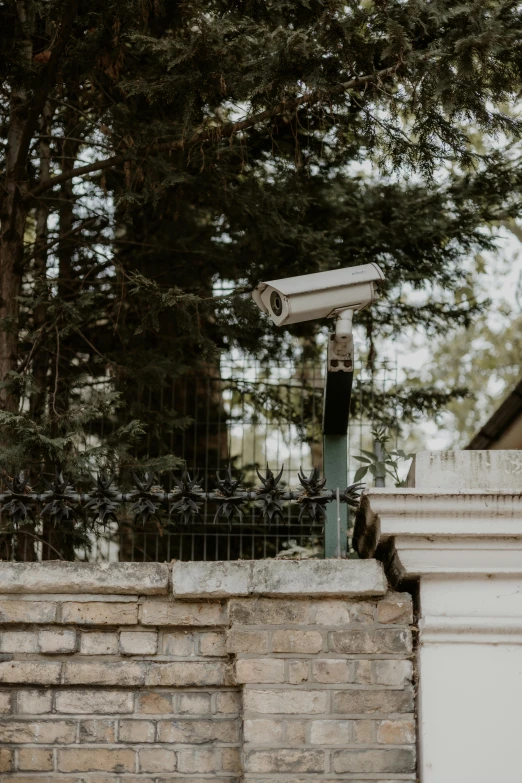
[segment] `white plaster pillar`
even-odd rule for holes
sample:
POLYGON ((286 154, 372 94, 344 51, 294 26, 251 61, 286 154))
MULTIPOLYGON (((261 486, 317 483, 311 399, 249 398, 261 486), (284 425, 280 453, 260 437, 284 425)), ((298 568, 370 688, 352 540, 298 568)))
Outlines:
POLYGON ((419 770, 421 783, 522 783, 522 451, 464 451, 443 453, 427 452, 417 455, 406 489, 371 489, 363 497, 356 524, 355 545, 362 556, 376 556, 387 562, 390 576, 398 581, 419 579, 418 711, 419 729, 419 770))

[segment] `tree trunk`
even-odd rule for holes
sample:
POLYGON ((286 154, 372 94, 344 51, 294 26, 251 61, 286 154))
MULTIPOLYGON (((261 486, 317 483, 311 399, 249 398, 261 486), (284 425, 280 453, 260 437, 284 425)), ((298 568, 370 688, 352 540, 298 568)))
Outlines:
MULTIPOLYGON (((47 316, 47 303, 48 283, 47 279, 48 241, 48 224, 49 208, 47 199, 41 199, 36 212, 36 229, 34 266, 35 292, 41 299, 34 311, 34 324, 35 340, 42 339, 41 335, 47 316)), ((45 406, 47 395, 49 360, 49 351, 42 346, 35 351, 32 370, 33 380, 35 389, 30 398, 30 412, 34 421, 41 420, 45 412, 45 406)), ((40 156, 40 180, 47 179, 50 175, 50 146, 48 137, 50 137, 52 110, 47 102, 39 123, 39 129, 42 137, 39 142, 40 156)))
MULTIPOLYGON (((11 88, 7 142, 5 190, 1 205, 0 258, 0 380, 6 382, 16 370, 18 351, 18 331, 19 297, 22 280, 24 237, 28 208, 24 198, 27 192, 26 158, 23 154, 24 134, 28 111, 28 95, 23 83, 15 83, 11 88)), ((16 6, 19 21, 23 31, 20 41, 20 54, 27 66, 31 63, 33 51, 32 38, 33 17, 31 2, 20 0, 16 6)), ((0 389, 0 408, 14 413, 18 410, 19 396, 16 385, 0 389)))
MULTIPOLYGON (((61 300, 68 301, 74 299, 77 289, 73 265, 74 241, 70 239, 75 220, 74 208, 75 200, 72 178, 61 185, 58 210, 59 228, 59 239, 57 251, 59 273, 58 278, 58 295, 61 300)), ((70 403, 71 380, 67 370, 67 354, 63 354, 67 343, 67 338, 58 340, 58 334, 62 325, 56 322, 57 338, 55 360, 52 364, 51 383, 51 418, 54 418, 53 435, 57 438, 61 433, 63 417, 67 414, 70 403)), ((73 537, 74 522, 63 521, 60 530, 56 530, 52 524, 46 521, 44 525, 43 538, 51 544, 54 549, 44 546, 43 559, 55 559, 57 550, 66 561, 75 560, 73 537)), ((68 110, 64 128, 65 140, 62 145, 62 157, 61 168, 63 173, 73 169, 80 144, 68 140, 68 135, 73 133, 77 123, 77 113, 68 110)))

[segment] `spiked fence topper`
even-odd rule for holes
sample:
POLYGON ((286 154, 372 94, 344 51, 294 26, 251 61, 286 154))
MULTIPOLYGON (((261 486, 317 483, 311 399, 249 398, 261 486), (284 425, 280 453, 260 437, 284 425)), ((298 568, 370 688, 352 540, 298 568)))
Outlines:
POLYGON ((95 520, 104 526, 110 521, 117 521, 116 513, 119 508, 119 493, 117 487, 113 485, 114 476, 109 477, 103 472, 101 472, 94 483, 94 487, 89 494, 84 496, 85 501, 85 511, 92 511, 95 520))
POLYGON ((50 501, 41 509, 41 518, 50 518, 55 528, 59 528, 64 521, 75 521, 77 518, 77 508, 75 508, 75 489, 68 476, 57 467, 55 469, 55 477, 52 483, 45 482, 50 494, 50 501))
POLYGON ((326 516, 326 506, 329 501, 322 493, 326 484, 326 478, 321 479, 319 470, 314 467, 307 478, 301 467, 298 477, 300 482, 304 489, 303 493, 298 501, 301 504, 299 516, 299 522, 306 516, 313 522, 318 521, 324 523, 326 516))
POLYGON ((198 482, 199 475, 197 471, 193 480, 188 472, 184 470, 181 480, 174 476, 174 482, 178 490, 178 495, 174 497, 174 501, 170 507, 169 515, 179 515, 183 523, 187 524, 194 518, 199 517, 202 506, 205 499, 205 494, 198 482))
POLYGON ((221 479, 219 472, 216 472, 216 477, 215 482, 217 490, 216 495, 220 495, 224 498, 219 504, 214 519, 214 523, 218 522, 220 518, 224 518, 230 525, 234 517, 237 517, 240 522, 243 518, 241 506, 244 502, 244 491, 242 491, 242 482, 245 475, 241 473, 239 477, 234 481, 230 465, 226 471, 224 479, 221 479))
MULTIPOLYGON (((23 523, 45 518, 51 520, 54 528, 86 521, 92 529, 118 521, 118 511, 128 504, 135 523, 143 525, 154 519, 162 526, 168 526, 173 516, 177 517, 186 525, 200 517, 204 503, 215 503, 217 507, 213 521, 232 523, 233 519, 242 521, 245 507, 249 505, 259 511, 263 523, 270 525, 278 519, 283 520, 283 505, 294 502, 299 504, 299 521, 306 517, 313 523, 323 524, 326 517, 326 505, 336 499, 337 489, 326 489, 327 478, 321 478, 318 468, 314 468, 307 477, 302 469, 299 474, 300 489, 293 490, 281 484, 284 466, 276 475, 267 464, 264 475, 257 471, 261 486, 247 489, 242 486, 243 473, 235 479, 229 466, 223 478, 217 472, 215 482, 215 491, 207 492, 202 489, 197 473, 194 478, 185 470, 180 478, 172 476, 175 489, 170 492, 163 490, 151 472, 140 478, 135 472, 132 476, 134 488, 125 493, 118 488, 114 477, 101 472, 93 481, 91 491, 84 493, 78 492, 69 477, 57 466, 54 481, 46 484, 46 490, 37 494, 29 484, 29 479, 23 472, 11 478, 5 477, 6 492, 0 493, 0 507, 4 520, 0 533, 15 532, 23 523)), ((364 483, 357 483, 339 491, 340 502, 356 508, 364 483)))
POLYGON ((276 477, 267 464, 265 477, 264 478, 256 468, 258 477, 262 483, 262 487, 257 490, 257 496, 258 500, 257 507, 261 509, 263 520, 270 524, 278 517, 283 518, 283 510, 282 505, 283 495, 282 488, 277 487, 280 481, 284 470, 284 465, 276 477))
POLYGON ((146 472, 142 480, 134 471, 132 477, 136 490, 129 495, 134 501, 130 508, 130 513, 134 515, 135 522, 145 524, 154 518, 161 524, 160 512, 162 504, 162 500, 161 495, 164 494, 161 487, 154 484, 154 475, 146 472))

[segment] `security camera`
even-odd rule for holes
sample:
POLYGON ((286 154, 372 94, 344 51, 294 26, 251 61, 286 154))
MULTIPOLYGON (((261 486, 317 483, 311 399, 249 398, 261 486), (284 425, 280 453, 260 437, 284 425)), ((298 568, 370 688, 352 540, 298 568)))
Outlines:
POLYGON ((276 326, 286 325, 328 317, 338 319, 341 323, 345 321, 348 330, 353 312, 365 308, 378 297, 378 286, 385 276, 377 264, 370 263, 341 269, 293 277, 260 283, 252 293, 253 299, 261 310, 270 316, 276 326))

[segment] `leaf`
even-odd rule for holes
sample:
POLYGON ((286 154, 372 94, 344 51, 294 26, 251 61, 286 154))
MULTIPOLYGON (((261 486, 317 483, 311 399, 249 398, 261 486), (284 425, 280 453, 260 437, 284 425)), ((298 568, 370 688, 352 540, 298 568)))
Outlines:
POLYGON ((375 453, 366 450, 360 449, 361 454, 363 454, 367 456, 371 461, 375 461, 376 457, 377 458, 375 453))
POLYGON ((356 483, 362 480, 366 475, 368 471, 367 467, 360 466, 355 473, 354 478, 354 483, 356 483))

